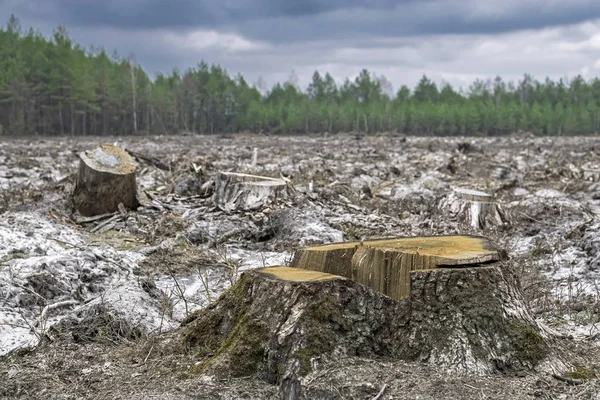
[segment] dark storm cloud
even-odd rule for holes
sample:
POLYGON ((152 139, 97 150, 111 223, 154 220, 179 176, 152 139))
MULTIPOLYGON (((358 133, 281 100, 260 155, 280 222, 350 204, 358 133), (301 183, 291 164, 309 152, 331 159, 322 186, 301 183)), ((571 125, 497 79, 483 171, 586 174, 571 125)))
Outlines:
POLYGON ((287 80, 294 69, 304 88, 315 71, 330 72, 338 82, 356 76, 362 68, 387 76, 397 89, 401 84, 415 85, 424 73, 437 82, 446 81, 466 88, 475 79, 500 75, 509 80, 518 80, 525 71, 537 77, 550 76, 554 78, 582 74, 587 78, 600 75, 600 2, 596 0, 315 0, 197 0, 0 0, 0 20, 7 21, 11 12, 20 17, 23 29, 32 26, 48 36, 58 24, 65 24, 73 39, 84 46, 102 46, 110 52, 114 49, 123 56, 133 55, 148 73, 169 72, 175 67, 182 71, 203 60, 223 66, 233 75, 241 73, 252 83, 263 77, 270 85, 287 80))
POLYGON ((443 34, 459 34, 502 33, 521 30, 567 25, 600 18, 600 2, 592 1, 577 1, 560 3, 553 1, 548 2, 533 0, 528 2, 504 1, 505 6, 494 7, 491 1, 466 1, 438 0, 406 3, 384 10, 375 8, 346 8, 311 16, 301 16, 294 18, 280 18, 262 21, 247 21, 239 26, 238 33, 257 39, 282 42, 304 40, 317 40, 321 38, 336 39, 370 37, 400 37, 443 34))
POLYGON ((454 33, 458 34, 510 32, 516 30, 571 24, 600 17, 600 2, 593 0, 573 0, 569 1, 543 0, 517 1, 513 0, 262 0, 13 0, 0 0, 0 11, 8 5, 18 17, 55 21, 71 27, 109 27, 128 30, 145 29, 165 29, 188 30, 209 28, 236 32, 250 38, 274 42, 302 41, 323 38, 344 38, 368 35, 404 36, 454 33))
MULTIPOLYGON (((312 16, 336 10, 361 6, 377 8, 388 8, 399 2, 384 0, 373 1, 343 0, 328 1, 322 0, 152 0, 44 0, 44 7, 35 7, 40 0, 0 0, 0 5, 4 3, 12 4, 16 13, 31 17, 56 19, 70 26, 99 26, 126 29, 157 29, 218 27, 229 24, 234 25, 258 19, 279 18, 292 18, 300 16, 312 16)), ((399 3, 409 3, 415 0, 406 0, 399 3)))

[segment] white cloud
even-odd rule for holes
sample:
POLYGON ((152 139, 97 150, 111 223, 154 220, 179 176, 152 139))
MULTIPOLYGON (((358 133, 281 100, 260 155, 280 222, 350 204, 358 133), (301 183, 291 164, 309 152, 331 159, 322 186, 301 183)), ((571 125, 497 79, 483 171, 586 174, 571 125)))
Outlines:
POLYGON ((229 33, 223 33, 213 30, 199 30, 183 33, 167 32, 164 36, 164 41, 166 45, 172 46, 179 48, 183 51, 191 51, 202 52, 210 50, 223 51, 230 53, 234 53, 249 52, 267 49, 270 48, 266 43, 247 39, 240 35, 229 33))
MULTIPOLYGON (((273 47, 253 53, 248 53, 243 62, 235 61, 228 69, 242 72, 252 81, 263 75, 269 84, 286 80, 290 70, 295 68, 301 86, 307 85, 315 69, 323 73, 329 71, 340 84, 346 76, 351 78, 357 75, 362 68, 367 68, 379 75, 384 73, 396 89, 403 83, 412 88, 424 73, 439 83, 443 80, 455 86, 466 88, 476 78, 493 78, 498 74, 506 80, 518 80, 527 72, 542 80, 547 76, 554 79, 581 74, 590 79, 600 63, 600 49, 598 45, 600 36, 600 22, 596 21, 572 26, 523 31, 506 34, 472 35, 439 35, 394 39, 373 39, 371 47, 349 41, 327 41, 273 47)), ((227 66, 228 60, 224 58, 218 61, 227 66)))

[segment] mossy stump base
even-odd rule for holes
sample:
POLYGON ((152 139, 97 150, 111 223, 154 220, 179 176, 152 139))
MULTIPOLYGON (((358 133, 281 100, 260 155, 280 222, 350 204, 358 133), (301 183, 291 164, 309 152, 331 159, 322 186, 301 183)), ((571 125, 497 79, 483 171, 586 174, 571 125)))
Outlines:
POLYGON ((269 382, 280 383, 284 398, 301 398, 301 378, 340 356, 372 357, 426 362, 451 373, 486 374, 491 372, 541 368, 556 371, 563 366, 553 355, 550 343, 529 313, 519 291, 498 265, 474 268, 442 268, 410 272, 412 289, 411 296, 399 302, 350 279, 316 271, 287 267, 269 267, 244 272, 236 284, 208 308, 191 315, 184 323, 179 337, 184 347, 197 356, 194 373, 208 373, 222 378, 256 376, 269 382))
POLYGON ((212 198, 214 204, 227 212, 240 211, 250 211, 259 209, 287 197, 287 185, 285 181, 280 179, 240 173, 228 172, 218 172, 215 178, 215 191, 212 198))
POLYGON ((85 216, 91 216, 119 211, 119 203, 127 209, 133 209, 137 207, 138 203, 136 195, 136 165, 133 159, 121 148, 108 144, 104 144, 92 150, 79 153, 80 161, 78 176, 73 194, 74 208, 85 216))
POLYGON ((476 374, 484 374, 498 371, 505 372, 520 370, 546 370, 554 372, 565 368, 565 364, 553 355, 549 338, 536 322, 526 304, 516 281, 509 271, 497 266, 482 266, 465 268, 444 268, 415 271, 411 273, 411 294, 407 300, 410 304, 410 322, 404 340, 399 339, 397 353, 408 359, 421 360, 450 372, 466 372, 476 374))
POLYGON ((196 366, 196 373, 207 372, 226 378, 254 375, 273 383, 282 382, 287 389, 292 391, 299 377, 307 374, 324 362, 337 355, 360 356, 391 356, 392 348, 389 344, 394 334, 400 330, 398 323, 406 323, 402 316, 407 317, 407 310, 404 305, 351 280, 329 274, 287 267, 268 267, 244 272, 234 286, 222 295, 217 302, 206 309, 192 315, 184 322, 182 339, 184 347, 196 353, 201 362, 196 366))
POLYGON ((504 253, 487 239, 479 236, 434 236, 430 237, 402 238, 356 242, 349 242, 307 247, 297 250, 290 266, 344 276, 385 294, 396 300, 407 298, 410 294, 410 275, 411 271, 450 266, 456 267, 473 266, 500 260, 504 253))

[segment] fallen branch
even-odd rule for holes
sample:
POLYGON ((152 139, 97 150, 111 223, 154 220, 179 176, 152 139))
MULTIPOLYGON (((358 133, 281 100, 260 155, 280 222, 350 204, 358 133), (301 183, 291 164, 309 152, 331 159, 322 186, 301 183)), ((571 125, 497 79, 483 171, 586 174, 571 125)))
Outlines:
POLYGON ((120 218, 121 220, 122 216, 119 212, 115 215, 107 220, 99 224, 90 230, 90 233, 95 233, 99 231, 113 223, 116 223, 120 218))
POLYGON ((169 165, 156 158, 151 157, 128 149, 124 149, 135 158, 136 158, 149 163, 155 167, 161 170, 166 171, 170 171, 171 169, 169 165))
POLYGON ((107 213, 94 216, 90 217, 77 217, 73 220, 78 224, 85 224, 94 222, 98 221, 115 216, 119 212, 115 212, 111 213, 107 213))
POLYGON ((376 396, 371 399, 374 400, 378 400, 382 397, 385 392, 385 391, 387 388, 387 384, 384 384, 380 391, 376 396))
POLYGON ((576 379, 567 377, 561 376, 557 374, 552 374, 552 377, 558 380, 566 383, 573 386, 576 385, 580 385, 584 383, 584 381, 580 379, 576 379))
POLYGON ((248 228, 235 228, 225 233, 215 240, 210 242, 209 241, 208 247, 211 248, 215 248, 216 246, 224 243, 231 238, 248 232, 248 228))
POLYGON ((42 311, 39 318, 38 325, 43 327, 44 328, 47 320, 48 314, 50 311, 61 307, 65 307, 78 304, 79 302, 76 300, 63 300, 65 301, 61 301, 51 304, 45 306, 42 311))

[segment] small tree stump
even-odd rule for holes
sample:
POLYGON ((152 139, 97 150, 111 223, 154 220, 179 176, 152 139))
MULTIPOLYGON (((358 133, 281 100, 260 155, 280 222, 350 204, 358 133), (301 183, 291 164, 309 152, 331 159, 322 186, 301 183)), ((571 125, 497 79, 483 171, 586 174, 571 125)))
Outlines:
POLYGON ((138 202, 136 196, 136 165, 133 159, 121 148, 108 144, 104 144, 92 150, 79 153, 80 161, 78 176, 73 194, 74 207, 84 216, 90 216, 118 211, 120 202, 128 209, 137 208, 138 202))
POLYGON ((489 227, 506 224, 507 220, 504 213, 495 201, 494 196, 484 192, 474 190, 457 188, 440 202, 439 208, 442 212, 447 213, 450 218, 454 218, 470 226, 476 230, 483 230, 489 227))
POLYGON ((349 278, 398 300, 408 297, 410 293, 410 271, 428 269, 446 266, 466 266, 501 260, 501 252, 486 238, 475 236, 438 236, 436 237, 405 238, 357 242, 349 242, 307 247, 300 249, 295 253, 291 266, 324 272, 349 278))
POLYGON ((595 182, 600 181, 600 169, 595 165, 588 165, 581 167, 576 166, 570 162, 567 166, 562 168, 562 173, 571 179, 588 181, 595 182))
POLYGON ((587 181, 596 182, 600 181, 600 169, 596 168, 582 168, 582 176, 583 180, 587 181))
POLYGON ((248 211, 255 210, 287 197, 287 185, 285 181, 281 179, 239 173, 227 172, 220 172, 216 175, 215 184, 215 191, 212 198, 213 202, 227 212, 238 211, 248 211))

